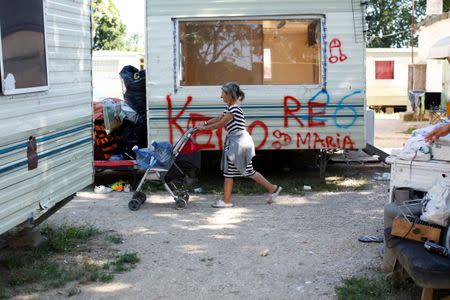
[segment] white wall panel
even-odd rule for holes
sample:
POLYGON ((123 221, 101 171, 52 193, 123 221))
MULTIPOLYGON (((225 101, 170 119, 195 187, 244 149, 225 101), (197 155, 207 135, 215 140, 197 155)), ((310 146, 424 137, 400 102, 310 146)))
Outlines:
MULTIPOLYGON (((241 85, 247 97, 242 106, 247 116, 247 125, 264 124, 255 128, 252 133, 257 145, 264 143, 261 149, 273 149, 273 143, 279 141, 278 132, 285 134, 292 141, 281 148, 286 149, 309 148, 304 145, 298 146, 295 141, 297 134, 314 133, 323 138, 329 137, 336 139, 338 134, 351 139, 355 148, 365 147, 364 128, 365 96, 365 45, 363 41, 363 17, 360 1, 314 1, 286 0, 274 2, 269 0, 257 1, 235 1, 231 0, 211 1, 204 0, 172 1, 147 0, 147 87, 149 127, 149 140, 170 140, 171 134, 175 141, 181 134, 175 125, 179 124, 183 128, 193 124, 189 121, 191 114, 214 116, 224 111, 220 96, 220 86, 184 87, 175 88, 174 75, 174 64, 178 58, 174 55, 174 26, 173 19, 180 18, 228 17, 289 16, 299 16, 312 15, 323 18, 327 28, 322 28, 325 38, 322 43, 327 56, 322 58, 326 61, 326 90, 329 96, 329 102, 323 109, 313 108, 311 112, 323 112, 323 115, 311 115, 312 123, 324 121, 324 126, 308 126, 309 103, 313 96, 321 91, 321 85, 297 85, 271 86, 241 85), (335 63, 327 62, 331 52, 335 56, 337 48, 330 48, 332 39, 338 40, 342 44, 341 51, 347 58, 335 63), (190 96, 192 101, 180 117, 170 124, 167 98, 171 98, 172 118, 181 112, 190 96), (284 99, 288 96, 296 99, 288 101, 291 108, 284 106, 284 99), (297 103, 302 106, 300 110, 290 113, 297 103), (285 115, 290 121, 285 127, 285 115), (302 122, 303 126, 296 121, 296 116, 302 122)), ((213 133, 215 149, 219 149, 220 144, 213 133)), ((326 103, 323 95, 314 101, 326 103)), ((208 136, 198 138, 205 140, 208 136)))
POLYGON ((0 104, 2 108, 0 119, 0 189, 0 234, 30 218, 37 218, 45 210, 93 182, 92 114, 91 35, 91 0, 45 0, 45 8, 49 86, 48 91, 8 96, 0 95, 0 104), (38 168, 29 171, 27 167, 27 153, 26 142, 31 135, 38 140, 38 153, 39 157, 38 168))

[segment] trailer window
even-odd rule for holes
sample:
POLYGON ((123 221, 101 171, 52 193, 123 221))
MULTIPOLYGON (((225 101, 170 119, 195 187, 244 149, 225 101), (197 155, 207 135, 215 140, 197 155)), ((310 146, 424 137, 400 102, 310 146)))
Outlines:
POLYGON ((375 64, 375 79, 394 79, 394 61, 376 61, 375 64))
POLYGON ((47 61, 46 54, 44 16, 44 7, 43 0, 0 0, 0 26, 1 32, 0 47, 0 56, 1 78, 0 82, 3 93, 7 95, 44 90, 48 89, 47 61))
POLYGON ((256 85, 320 84, 321 73, 320 19, 268 19, 266 20, 229 20, 207 21, 179 21, 180 63, 180 82, 181 86, 219 85, 229 81, 235 81, 241 84, 256 85))

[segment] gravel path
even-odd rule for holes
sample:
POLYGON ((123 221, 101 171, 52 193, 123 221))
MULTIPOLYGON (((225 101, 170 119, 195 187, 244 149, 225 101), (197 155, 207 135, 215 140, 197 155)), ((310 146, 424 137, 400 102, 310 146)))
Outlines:
MULTIPOLYGON (((141 261, 133 271, 117 275, 112 283, 81 285, 81 293, 70 299, 335 299, 334 287, 340 284, 342 279, 354 275, 370 274, 381 267, 382 261, 379 254, 382 244, 357 242, 358 236, 365 234, 382 235, 383 205, 387 200, 388 182, 375 182, 371 191, 328 193, 309 192, 302 196, 282 194, 273 205, 265 204, 263 196, 235 196, 235 208, 217 210, 210 207, 213 195, 193 195, 187 209, 180 211, 174 209, 173 200, 164 193, 151 195, 138 212, 130 212, 126 206, 132 194, 118 193, 100 195, 87 191, 80 192, 77 197, 48 220, 52 224, 91 224, 103 230, 114 230, 124 236, 124 244, 119 246, 122 251, 138 252, 141 261), (263 249, 268 249, 268 256, 260 256, 263 249)), ((38 295, 39 299, 65 299, 59 290, 38 295)))

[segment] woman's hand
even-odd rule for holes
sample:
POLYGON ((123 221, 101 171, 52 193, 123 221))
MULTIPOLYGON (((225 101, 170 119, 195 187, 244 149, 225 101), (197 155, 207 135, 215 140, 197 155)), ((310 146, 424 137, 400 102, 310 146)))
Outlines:
POLYGON ((205 131, 206 129, 205 130, 205 125, 198 125, 200 126, 196 126, 197 131, 205 131))
POLYGON ((428 133, 425 137, 425 141, 431 144, 432 143, 439 139, 439 137, 444 136, 450 133, 450 123, 449 123, 435 129, 428 133))

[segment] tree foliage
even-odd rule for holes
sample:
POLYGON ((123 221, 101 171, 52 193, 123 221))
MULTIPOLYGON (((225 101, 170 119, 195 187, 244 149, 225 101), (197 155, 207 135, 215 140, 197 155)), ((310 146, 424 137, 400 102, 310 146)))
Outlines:
POLYGON ((122 50, 124 47, 124 39, 126 27, 124 23, 121 21, 119 12, 113 2, 113 0, 92 0, 93 12, 93 22, 94 50, 122 50))
MULTIPOLYGON (((381 47, 388 48, 394 48, 409 47, 411 38, 412 10, 412 3, 414 2, 414 23, 416 24, 425 17, 426 9, 426 0, 393 0, 388 1, 382 0, 370 0, 367 10, 368 28, 367 36, 368 38, 368 48, 375 48, 381 47)), ((415 38, 414 45, 417 45, 417 35, 415 32, 415 38)))
POLYGON ((443 0, 443 12, 447 12, 450 11, 450 0, 443 0))

